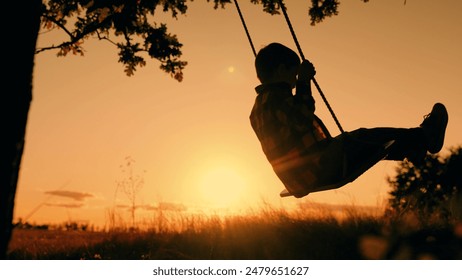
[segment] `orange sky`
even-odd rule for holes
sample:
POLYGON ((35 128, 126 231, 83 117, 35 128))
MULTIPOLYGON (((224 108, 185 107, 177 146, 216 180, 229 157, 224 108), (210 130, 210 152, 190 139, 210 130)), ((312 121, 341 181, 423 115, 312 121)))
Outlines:
MULTIPOLYGON (((59 58, 51 51, 37 55, 34 79, 34 97, 29 116, 25 148, 16 201, 15 218, 28 217, 29 222, 87 221, 93 224, 107 224, 107 210, 115 205, 129 203, 121 191, 116 192, 118 182, 123 176, 119 167, 127 155, 135 159, 135 172, 143 175, 145 184, 137 199, 140 205, 155 207, 161 202, 182 204, 189 209, 228 206, 235 208, 257 207, 263 201, 279 207, 289 207, 298 202, 312 202, 380 205, 387 194, 386 175, 392 175, 396 163, 383 161, 354 182, 338 190, 312 194, 302 199, 278 198, 283 187, 264 157, 248 119, 255 95, 254 88, 258 84, 253 67, 253 55, 234 6, 229 4, 225 10, 213 10, 213 4, 195 0, 189 7, 188 13, 176 21, 160 15, 168 24, 169 31, 176 34, 183 45, 184 59, 188 61, 184 81, 179 83, 159 70, 157 61, 149 60, 146 67, 138 69, 134 77, 127 77, 117 59, 117 50, 107 42, 87 41, 85 56, 59 58)), ((433 1, 371 1, 365 4, 360 1, 341 1, 340 14, 314 27, 310 25, 307 13, 309 1, 287 1, 288 12, 305 54, 317 67, 317 80, 346 131, 360 127, 389 126, 411 127, 419 124, 435 102, 446 103, 450 117, 444 149, 462 144, 460 128, 462 113, 460 109, 462 88, 460 81, 462 58, 462 1, 454 0, 441 2, 433 1)), ((240 0, 240 5, 257 48, 274 41, 295 47, 283 17, 264 14, 259 7, 240 0)), ((315 90, 319 117, 323 119, 333 135, 339 132, 315 90)), ((44 46, 51 42, 59 43, 60 32, 40 34, 38 46, 44 46)))

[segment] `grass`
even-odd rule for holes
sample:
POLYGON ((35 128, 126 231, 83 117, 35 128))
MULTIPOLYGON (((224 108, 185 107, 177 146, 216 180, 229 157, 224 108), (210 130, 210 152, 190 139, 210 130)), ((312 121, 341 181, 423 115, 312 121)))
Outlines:
POLYGON ((420 224, 410 216, 401 216, 393 219, 388 215, 374 215, 361 213, 354 210, 346 211, 346 216, 340 217, 331 213, 309 214, 299 212, 289 213, 282 210, 267 209, 260 212, 247 215, 228 216, 200 215, 190 216, 179 214, 170 217, 164 214, 159 218, 153 220, 151 226, 144 230, 116 228, 104 232, 20 229, 14 230, 9 253, 9 259, 107 259, 130 260, 153 259, 191 259, 204 260, 257 259, 261 260, 296 259, 334 260, 389 259, 462 259, 462 224, 448 221, 420 224))

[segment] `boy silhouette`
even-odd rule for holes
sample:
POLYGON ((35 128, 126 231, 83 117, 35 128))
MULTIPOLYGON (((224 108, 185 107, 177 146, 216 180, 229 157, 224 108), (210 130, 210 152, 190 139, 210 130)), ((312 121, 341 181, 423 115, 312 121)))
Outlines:
POLYGON ((315 102, 312 96, 311 81, 316 73, 314 66, 307 60, 301 62, 299 57, 293 50, 279 43, 271 43, 259 51, 255 60, 256 73, 261 84, 255 88, 257 95, 250 116, 251 125, 259 140, 263 151, 276 174, 282 182, 289 194, 299 198, 313 192, 337 188, 354 180, 380 160, 408 160, 415 164, 422 162, 428 152, 434 154, 439 152, 443 145, 448 116, 445 106, 440 103, 434 104, 431 113, 425 116, 423 121, 418 127, 408 128, 380 127, 376 128, 361 128, 332 137, 322 121, 315 115, 315 102), (295 87, 295 94, 291 93, 295 87))

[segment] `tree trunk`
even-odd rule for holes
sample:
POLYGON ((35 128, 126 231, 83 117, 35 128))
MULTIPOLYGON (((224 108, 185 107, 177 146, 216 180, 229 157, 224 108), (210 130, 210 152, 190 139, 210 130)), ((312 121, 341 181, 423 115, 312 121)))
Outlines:
POLYGON ((2 75, 4 79, 3 83, 0 106, 0 132, 3 140, 0 146, 0 251, 0 259, 6 259, 8 246, 11 236, 15 197, 21 161, 25 140, 25 135, 27 120, 32 94, 32 82, 35 48, 40 25, 40 14, 41 0, 30 0, 26 2, 22 1, 7 1, 2 3, 5 13, 9 13, 11 17, 3 16, 1 20, 3 29, 2 36, 3 53, 2 66, 4 70, 2 75))

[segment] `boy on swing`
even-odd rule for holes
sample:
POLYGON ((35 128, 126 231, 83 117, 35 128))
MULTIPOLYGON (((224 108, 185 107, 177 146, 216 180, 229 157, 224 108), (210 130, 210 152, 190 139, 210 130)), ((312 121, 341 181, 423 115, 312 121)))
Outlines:
POLYGON ((316 72, 314 66, 308 61, 301 62, 299 57, 294 51, 279 43, 271 43, 259 51, 255 60, 256 73, 262 85, 256 87, 257 95, 250 116, 251 125, 261 144, 263 151, 276 174, 284 184, 289 194, 299 198, 313 192, 337 188, 355 179, 381 159, 392 160, 408 160, 415 164, 422 162, 428 152, 434 154, 439 152, 443 145, 448 116, 445 106, 440 103, 434 104, 431 113, 426 115, 421 125, 413 128, 362 128, 332 137, 323 123, 315 114, 315 104, 311 90, 311 82, 316 72), (291 93, 295 87, 295 94, 291 93))

